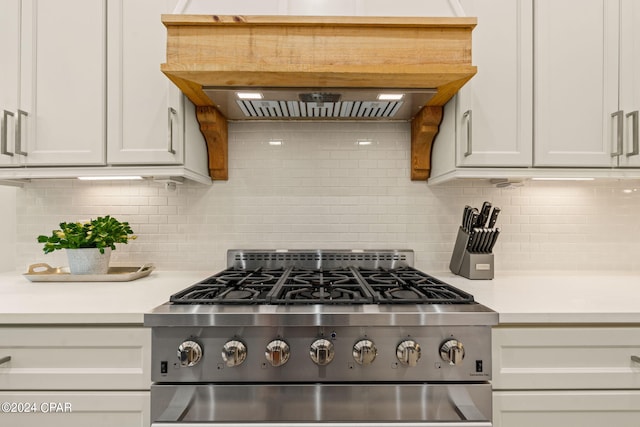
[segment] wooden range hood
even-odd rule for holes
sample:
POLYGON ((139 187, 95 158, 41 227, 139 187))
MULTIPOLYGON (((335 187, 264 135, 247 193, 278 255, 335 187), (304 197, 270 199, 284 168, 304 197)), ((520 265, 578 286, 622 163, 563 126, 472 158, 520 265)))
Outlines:
POLYGON ((237 89, 314 88, 320 91, 330 88, 397 90, 432 89, 436 93, 412 116, 411 147, 411 180, 426 180, 430 174, 431 148, 442 118, 443 106, 477 71, 471 63, 471 33, 476 24, 476 18, 362 17, 174 15, 162 15, 162 21, 167 28, 167 63, 161 65, 161 69, 196 106, 197 117, 208 147, 210 176, 216 180, 228 180, 227 152, 227 119, 218 108, 220 101, 209 98, 203 89, 209 87, 237 89))

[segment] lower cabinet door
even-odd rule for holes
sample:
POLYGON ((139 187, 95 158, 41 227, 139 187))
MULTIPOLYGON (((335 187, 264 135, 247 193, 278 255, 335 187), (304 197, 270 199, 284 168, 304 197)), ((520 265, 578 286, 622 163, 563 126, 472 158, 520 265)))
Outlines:
POLYGON ((25 391, 48 390, 148 390, 150 386, 150 358, 151 336, 149 328, 135 327, 77 327, 73 326, 33 327, 8 327, 0 327, 0 358, 12 357, 0 366, 0 390, 21 390, 25 391))
POLYGON ((493 392, 493 427, 566 427, 570 426, 591 427, 613 426, 620 427, 640 427, 640 390, 608 391, 521 391, 493 392))
POLYGON ((59 427, 148 427, 150 423, 149 411, 150 405, 149 391, 135 392, 16 392, 2 391, 0 395, 0 426, 23 427, 40 426, 59 427))

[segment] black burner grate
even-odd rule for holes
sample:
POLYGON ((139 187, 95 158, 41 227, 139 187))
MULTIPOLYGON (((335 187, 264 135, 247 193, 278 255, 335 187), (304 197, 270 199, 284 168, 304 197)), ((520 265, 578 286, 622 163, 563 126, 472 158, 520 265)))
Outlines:
POLYGON ((269 301, 272 304, 360 304, 373 302, 372 296, 362 284, 351 269, 347 268, 327 270, 293 270, 285 277, 280 285, 274 292, 269 301))
POLYGON ((230 268, 221 272, 171 296, 170 301, 176 304, 264 304, 287 305, 322 304, 451 304, 468 304, 475 303, 473 296, 465 292, 411 267, 404 267, 393 269, 378 268, 374 269, 343 267, 328 270, 318 269, 301 269, 291 268, 245 270, 237 268, 230 268))
POLYGON ((358 273, 370 288, 375 300, 380 304, 414 304, 418 303, 429 304, 449 304, 474 303, 473 296, 418 270, 408 267, 389 270, 380 268, 372 270, 359 269, 358 273))
POLYGON ((263 304, 267 302, 267 296, 285 273, 285 269, 278 269, 264 270, 260 268, 250 271, 231 268, 223 271, 202 281, 171 296, 170 301, 179 304, 263 304))

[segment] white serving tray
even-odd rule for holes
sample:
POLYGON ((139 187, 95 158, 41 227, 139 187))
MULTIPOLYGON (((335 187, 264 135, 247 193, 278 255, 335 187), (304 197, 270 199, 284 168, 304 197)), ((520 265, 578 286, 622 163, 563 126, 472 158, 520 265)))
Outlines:
POLYGON ((156 267, 152 264, 145 264, 141 266, 117 266, 109 267, 108 274, 70 274, 67 267, 52 267, 45 263, 39 263, 30 265, 27 273, 22 274, 24 277, 33 282, 119 282, 135 280, 149 275, 156 267))

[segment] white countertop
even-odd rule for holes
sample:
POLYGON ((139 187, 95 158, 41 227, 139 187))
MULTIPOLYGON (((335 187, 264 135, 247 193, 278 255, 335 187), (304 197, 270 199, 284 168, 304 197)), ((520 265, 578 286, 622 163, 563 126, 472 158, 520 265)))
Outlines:
POLYGON ((475 300, 499 313, 500 324, 543 323, 640 323, 640 274, 595 273, 587 275, 582 275, 567 273, 496 273, 494 280, 470 280, 449 273, 433 274, 437 278, 472 294, 475 300))
POLYGON ((31 282, 20 274, 12 273, 0 273, 0 324, 67 324, 71 323, 94 324, 143 324, 144 313, 168 301, 170 295, 215 273, 199 271, 161 271, 153 270, 149 276, 126 282, 31 282))
MULTIPOLYGON (((493 280, 470 280, 448 273, 432 274, 440 279, 474 295, 475 300, 498 312, 502 324, 597 323, 640 323, 640 275, 604 273, 585 276, 565 273, 539 274, 498 272, 493 280)), ((215 273, 204 271, 161 271, 155 270, 147 277, 128 282, 31 282, 18 273, 0 273, 0 324, 129 324, 142 325, 144 313, 167 301, 170 295, 215 273)))

